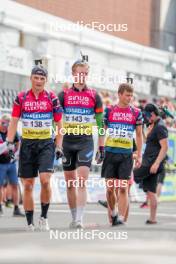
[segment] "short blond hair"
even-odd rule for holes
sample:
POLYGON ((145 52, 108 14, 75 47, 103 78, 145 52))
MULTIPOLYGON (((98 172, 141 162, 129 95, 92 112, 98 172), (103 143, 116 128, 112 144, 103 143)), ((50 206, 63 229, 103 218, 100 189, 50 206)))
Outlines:
POLYGON ((123 83, 119 85, 118 92, 119 94, 123 94, 125 91, 131 93, 135 92, 134 91, 134 90, 133 86, 127 83, 123 83))
POLYGON ((77 67, 85 67, 85 65, 88 69, 89 71, 89 66, 87 62, 83 62, 80 60, 81 61, 76 61, 72 66, 72 72, 74 72, 77 67))

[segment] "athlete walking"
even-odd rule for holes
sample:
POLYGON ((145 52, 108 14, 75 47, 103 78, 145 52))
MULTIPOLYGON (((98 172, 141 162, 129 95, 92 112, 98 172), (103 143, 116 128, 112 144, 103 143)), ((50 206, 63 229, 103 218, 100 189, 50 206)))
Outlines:
POLYGON ((47 70, 41 66, 35 66, 32 70, 30 79, 32 86, 29 91, 24 91, 19 93, 14 102, 11 119, 8 131, 7 140, 7 147, 13 145, 14 137, 17 129, 17 125, 20 117, 22 122, 22 138, 19 161, 19 177, 21 178, 24 188, 23 203, 29 230, 34 231, 34 225, 33 218, 34 208, 33 191, 35 180, 39 173, 41 188, 41 215, 39 221, 39 228, 42 230, 49 230, 49 226, 47 216, 48 209, 49 207, 51 194, 50 183, 50 179, 53 172, 53 168, 55 148, 52 132, 52 124, 53 118, 57 125, 58 131, 56 138, 56 152, 57 156, 61 156, 62 137, 60 133, 62 112, 58 99, 53 92, 46 91, 44 87, 47 81, 47 70))
MULTIPOLYGON (((83 228, 83 214, 87 199, 85 183, 88 177, 93 156, 94 147, 93 144, 92 129, 95 116, 98 128, 103 128, 103 111, 102 100, 96 91, 87 87, 86 80, 89 70, 88 62, 83 59, 75 62, 72 67, 72 73, 74 80, 72 87, 61 92, 59 95, 60 104, 64 110, 64 117, 63 115, 65 133, 63 140, 63 151, 64 155, 63 166, 65 178, 67 185, 67 193, 68 203, 71 211, 72 219, 70 226, 70 228, 83 228), (77 193, 75 183, 77 178, 77 183, 77 193)), ((100 135, 100 129, 99 132, 99 140, 98 144, 99 148, 99 156, 98 163, 104 158, 104 137, 100 135)))
POLYGON ((137 108, 131 106, 131 101, 133 97, 133 88, 130 84, 124 83, 119 86, 118 92, 118 96, 119 102, 113 106, 111 105, 105 109, 105 124, 107 131, 107 139, 105 145, 105 158, 103 162, 102 169, 102 177, 104 177, 106 181, 106 192, 108 204, 111 212, 112 222, 112 226, 124 223, 128 208, 128 190, 129 182, 133 165, 133 158, 132 154, 133 150, 133 135, 136 130, 136 136, 137 156, 135 161, 137 167, 140 167, 142 159, 142 123, 143 123, 141 111, 137 108), (118 210, 119 216, 117 215, 116 202, 116 196, 114 190, 118 188, 118 210))

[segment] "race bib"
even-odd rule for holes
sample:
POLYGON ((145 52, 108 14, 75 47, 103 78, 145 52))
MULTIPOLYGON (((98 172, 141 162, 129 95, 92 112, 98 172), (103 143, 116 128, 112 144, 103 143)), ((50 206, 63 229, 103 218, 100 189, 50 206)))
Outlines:
POLYGON ((37 113, 33 113, 31 114, 27 114, 23 115, 22 120, 22 137, 26 139, 47 139, 52 137, 52 124, 51 113, 42 113, 44 114, 37 113))

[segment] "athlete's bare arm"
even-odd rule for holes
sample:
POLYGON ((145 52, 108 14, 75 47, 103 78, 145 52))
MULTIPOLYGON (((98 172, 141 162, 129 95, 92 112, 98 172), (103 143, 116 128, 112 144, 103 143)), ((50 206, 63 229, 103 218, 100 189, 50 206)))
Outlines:
POLYGON ((17 131, 17 126, 18 124, 19 118, 16 117, 12 117, 10 121, 9 128, 8 126, 7 141, 9 142, 13 142, 15 137, 15 135, 17 131))
POLYGON ((142 124, 141 126, 137 126, 136 129, 136 141, 137 151, 138 151, 136 162, 136 167, 140 167, 141 166, 142 158, 142 153, 143 139, 142 128, 142 124))
POLYGON ((57 128, 56 132, 57 130, 56 139, 56 146, 60 148, 62 147, 63 136, 62 133, 62 121, 60 121, 56 123, 57 128))

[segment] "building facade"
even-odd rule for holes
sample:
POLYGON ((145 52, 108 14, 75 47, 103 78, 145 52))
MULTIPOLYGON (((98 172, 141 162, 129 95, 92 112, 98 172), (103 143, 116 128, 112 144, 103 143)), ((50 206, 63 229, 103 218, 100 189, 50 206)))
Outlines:
POLYGON ((0 9, 0 45, 1 49, 0 64, 0 78, 1 82, 0 93, 0 100, 1 108, 10 108, 14 97, 18 91, 30 88, 29 78, 34 59, 44 58, 48 67, 49 73, 49 87, 58 91, 67 80, 71 73, 71 66, 74 61, 80 57, 80 51, 89 56, 90 70, 90 76, 95 76, 89 80, 89 85, 97 89, 101 89, 113 92, 117 90, 118 83, 123 81, 126 76, 133 76, 136 92, 142 96, 158 96, 166 95, 175 99, 175 84, 165 76, 166 68, 170 59, 170 53, 138 44, 113 36, 109 34, 100 32, 83 27, 75 27, 76 24, 64 19, 15 2, 7 0, 1 2, 0 9))

